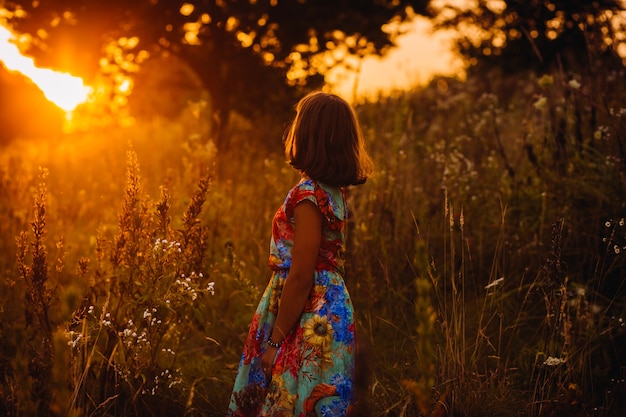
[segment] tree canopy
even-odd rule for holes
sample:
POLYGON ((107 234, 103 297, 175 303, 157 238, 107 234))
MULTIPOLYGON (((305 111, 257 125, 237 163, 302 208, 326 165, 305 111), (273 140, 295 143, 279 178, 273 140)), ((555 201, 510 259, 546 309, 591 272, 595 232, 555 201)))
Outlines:
POLYGON ((175 115, 177 107, 191 96, 190 91, 207 90, 217 118, 226 121, 232 109, 253 119, 270 115, 279 127, 295 101, 303 94, 322 85, 324 73, 330 68, 347 62, 346 58, 385 53, 393 45, 400 26, 383 26, 388 23, 406 21, 415 13, 433 18, 437 28, 455 28, 458 33, 458 50, 474 72, 496 67, 505 71, 591 68, 595 65, 622 65, 626 44, 623 15, 626 4, 619 0, 474 0, 461 7, 452 2, 433 2, 426 0, 100 0, 78 2, 74 0, 37 1, 27 0, 0 0, 0 8, 6 8, 9 22, 17 32, 30 35, 30 53, 42 65, 71 72, 89 81, 103 73, 120 88, 128 77, 134 79, 135 91, 142 91, 150 102, 141 109, 144 115, 153 111, 166 116, 175 115), (164 75, 163 66, 175 73, 171 78, 164 75))
POLYGON ((99 0, 84 2, 69 0, 43 1, 21 0, 5 0, 4 7, 14 15, 9 21, 16 31, 32 35, 31 53, 48 66, 68 70, 89 80, 99 72, 130 74, 136 73, 140 65, 151 57, 176 56, 192 68, 210 94, 215 108, 223 113, 233 110, 252 116, 270 111, 281 113, 304 90, 320 87, 324 70, 340 63, 347 55, 360 56, 383 53, 393 45, 395 33, 383 31, 382 26, 393 20, 404 21, 413 13, 426 15, 428 0, 202 0, 99 0))
POLYGON ((510 73, 525 69, 545 70, 557 68, 572 70, 591 67, 595 64, 606 65, 622 65, 622 59, 618 54, 619 45, 626 43, 626 34, 624 30, 625 16, 617 17, 626 10, 626 3, 618 0, 533 0, 529 1, 509 0, 476 0, 472 8, 464 8, 447 5, 438 11, 438 27, 459 29, 460 36, 457 43, 458 51, 468 60, 470 67, 479 70, 496 66, 510 73))

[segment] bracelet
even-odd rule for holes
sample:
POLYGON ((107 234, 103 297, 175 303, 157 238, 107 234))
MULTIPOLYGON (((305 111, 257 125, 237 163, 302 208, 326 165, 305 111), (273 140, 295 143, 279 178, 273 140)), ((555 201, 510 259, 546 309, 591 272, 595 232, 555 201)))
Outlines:
POLYGON ((277 349, 280 348, 283 342, 283 341, 276 343, 278 342, 274 342, 270 339, 272 338, 270 336, 267 340, 267 343, 268 345, 277 349))

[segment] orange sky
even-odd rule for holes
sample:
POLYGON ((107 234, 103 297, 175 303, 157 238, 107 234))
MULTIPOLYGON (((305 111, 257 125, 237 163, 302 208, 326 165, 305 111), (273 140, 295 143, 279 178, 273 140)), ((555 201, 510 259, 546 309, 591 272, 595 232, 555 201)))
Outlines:
POLYGON ((408 33, 400 36, 397 41, 397 47, 393 49, 382 59, 375 57, 368 57, 363 60, 360 75, 356 76, 354 72, 350 73, 339 70, 332 71, 327 78, 328 82, 334 85, 334 91, 349 100, 353 100, 355 83, 357 87, 356 97, 373 97, 378 91, 388 92, 395 89, 409 88, 425 83, 435 74, 453 75, 462 71, 462 62, 451 53, 449 44, 450 34, 442 33, 431 34, 430 29, 430 23, 426 18, 416 17, 408 27, 408 33))

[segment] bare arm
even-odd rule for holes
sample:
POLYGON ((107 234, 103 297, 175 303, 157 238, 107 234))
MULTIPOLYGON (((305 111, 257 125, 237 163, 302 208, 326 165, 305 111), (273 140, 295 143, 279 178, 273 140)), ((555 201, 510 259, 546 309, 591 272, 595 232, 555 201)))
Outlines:
MULTIPOLYGON (((295 207, 294 212, 295 221, 294 238, 291 264, 288 276, 283 287, 278 314, 271 336, 272 341, 278 343, 282 342, 285 336, 289 332, 299 319, 301 315, 313 284, 314 272, 322 237, 322 215, 318 207, 309 200, 304 200, 295 207)), ((266 375, 270 372, 276 352, 275 348, 269 346, 262 359, 263 369, 266 369, 266 375)))

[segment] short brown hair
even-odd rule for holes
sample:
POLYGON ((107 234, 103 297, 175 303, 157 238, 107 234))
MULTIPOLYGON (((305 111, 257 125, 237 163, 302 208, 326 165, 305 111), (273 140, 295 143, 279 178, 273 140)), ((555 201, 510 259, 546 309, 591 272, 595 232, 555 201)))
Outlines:
POLYGON ((343 186, 360 184, 364 183, 373 172, 373 165, 369 156, 366 151, 363 137, 354 111, 348 103, 336 95, 317 91, 308 94, 296 104, 296 115, 288 131, 285 141, 285 153, 291 166, 312 179, 332 186, 343 186))

